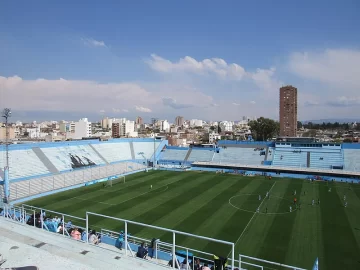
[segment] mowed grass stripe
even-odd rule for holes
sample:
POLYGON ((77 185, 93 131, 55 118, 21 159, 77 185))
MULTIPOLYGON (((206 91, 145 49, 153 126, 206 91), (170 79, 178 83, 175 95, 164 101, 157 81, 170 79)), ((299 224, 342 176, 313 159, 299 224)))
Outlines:
MULTIPOLYGON (((291 235, 295 219, 295 213, 290 213, 292 214, 276 215, 269 229, 257 256, 263 259, 279 262, 283 262, 285 259, 288 245, 291 240, 291 235)), ((285 200, 280 201, 279 208, 284 209, 289 208, 291 201, 293 198, 292 194, 296 189, 298 193, 301 188, 301 184, 299 182, 290 180, 286 189, 282 197, 289 198, 289 201, 285 200)))
MULTIPOLYGON (((179 224, 190 216, 194 213, 198 212, 198 210, 203 208, 205 205, 212 204, 215 199, 216 201, 218 197, 223 197, 227 190, 232 189, 238 181, 234 177, 229 177, 225 178, 216 176, 216 184, 210 189, 206 191, 200 195, 195 197, 194 198, 184 202, 182 206, 170 212, 158 220, 154 222, 154 225, 163 227, 174 228, 179 224)), ((138 233, 139 237, 149 236, 147 229, 144 229, 138 233)), ((162 237, 163 233, 160 232, 152 237, 162 237)), ((191 232, 191 230, 186 232, 191 232)))
MULTIPOLYGON (((288 189, 289 181, 285 182, 279 182, 275 180, 269 184, 275 183, 270 193, 270 198, 264 198, 265 202, 261 205, 260 214, 256 214, 252 222, 249 226, 247 230, 239 240, 235 248, 236 252, 242 254, 252 256, 256 254, 260 253, 261 249, 263 245, 263 241, 266 237, 276 217, 275 213, 282 213, 288 210, 287 204, 289 203, 288 200, 281 199, 286 193, 288 189), (266 214, 266 208, 268 208, 268 214, 266 214), (283 206, 284 202, 286 203, 286 207, 283 206)), ((262 189, 263 193, 260 195, 264 196, 269 189, 268 187, 262 189)), ((285 215, 294 213, 284 213, 287 214, 285 215)), ((241 232, 238 237, 240 236, 241 232)))
MULTIPOLYGON (((243 189, 239 192, 234 193, 228 196, 227 202, 227 206, 228 210, 224 213, 222 217, 220 215, 216 223, 217 230, 214 230, 213 238, 221 239, 227 241, 235 243, 238 241, 240 236, 253 216, 259 206, 263 201, 266 191, 270 190, 272 185, 274 184, 274 181, 254 181, 250 178, 250 184, 243 189), (229 200, 232 196, 242 193, 247 193, 254 194, 254 196, 245 196, 241 204, 236 205, 237 207, 251 211, 253 211, 253 213, 241 211, 233 207, 229 204, 229 200), (258 201, 258 195, 262 195, 262 200, 258 201)), ((213 252, 222 256, 227 256, 231 250, 229 246, 224 245, 220 245, 214 242, 208 242, 203 248, 209 252, 213 252)), ((252 220, 248 228, 251 227, 252 220)))
POLYGON ((324 252, 324 258, 320 262, 320 267, 327 269, 359 269, 360 265, 359 261, 360 259, 360 251, 354 236, 351 225, 345 212, 347 210, 343 205, 344 188, 338 188, 336 190, 338 196, 332 197, 332 200, 326 200, 328 195, 328 190, 323 188, 319 188, 320 197, 323 202, 325 199, 327 204, 320 208, 322 220, 322 229, 324 252), (336 215, 333 215, 335 211, 336 215))
MULTIPOLYGON (((211 237, 213 236, 210 230, 207 230, 206 225, 210 224, 214 227, 217 227, 217 221, 212 218, 222 206, 228 204, 228 199, 234 194, 246 186, 250 181, 238 178, 238 177, 222 175, 218 175, 217 179, 220 185, 219 192, 213 193, 212 189, 203 194, 207 199, 200 200, 200 204, 188 213, 189 214, 174 226, 175 230, 183 231, 204 236, 211 237)), ((178 235, 176 242, 180 245, 196 248, 200 248, 202 242, 205 246, 207 242, 201 240, 180 235, 178 235)), ((166 241, 171 241, 171 235, 165 234, 161 237, 166 241)), ((225 215, 224 211, 221 215, 225 215)))
MULTIPOLYGON (((94 212, 110 216, 131 220, 137 215, 142 213, 146 211, 152 207, 156 207, 156 204, 152 205, 149 205, 148 200, 156 197, 160 201, 166 200, 171 194, 164 192, 158 192, 158 190, 150 190, 149 188, 149 192, 145 194, 139 191, 138 196, 134 196, 130 198, 124 200, 122 196, 118 196, 118 203, 112 206, 102 205, 95 205, 94 212)), ((180 187, 188 182, 191 182, 192 177, 191 179, 185 175, 178 174, 177 176, 167 178, 168 184, 167 183, 168 189, 176 189, 180 187)), ((110 230, 119 227, 117 226, 114 227, 114 222, 110 220, 97 217, 92 217, 91 221, 93 225, 99 225, 110 226, 111 224, 110 230), (104 225, 102 222, 105 221, 104 225)))
MULTIPOLYGON (((136 205, 132 199, 124 204, 127 205, 121 209, 125 211, 119 211, 119 207, 110 207, 105 210, 113 214, 112 215, 124 217, 128 219, 144 223, 151 224, 168 212, 181 206, 180 202, 191 198, 201 193, 210 188, 213 183, 212 181, 208 181, 209 179, 213 180, 214 175, 208 174, 204 175, 198 174, 184 180, 175 184, 165 192, 157 196, 147 194, 142 197, 141 205, 136 205)), ((128 227, 130 233, 135 234, 143 228, 139 226, 132 225, 128 227)))
MULTIPOLYGON (((134 185, 128 186, 125 184, 118 184, 111 188, 109 187, 105 189, 112 189, 111 193, 98 191, 103 189, 102 185, 98 186, 98 190, 92 190, 92 192, 84 193, 87 195, 93 197, 89 197, 85 200, 77 200, 75 197, 83 198, 83 194, 80 188, 78 194, 65 200, 60 204, 56 202, 49 205, 50 209, 66 213, 70 210, 72 214, 76 214, 80 216, 84 216, 87 209, 94 209, 98 207, 100 208, 105 205, 98 203, 103 202, 107 203, 110 199, 115 198, 119 198, 123 196, 129 197, 133 197, 136 195, 141 193, 140 187, 149 189, 149 185, 155 183, 156 181, 167 180, 168 176, 167 174, 162 175, 160 174, 153 174, 146 177, 142 177, 142 181, 138 182, 134 185), (72 206, 76 205, 76 208, 72 207, 72 206)), ((83 189, 86 190, 87 186, 83 189)))
POLYGON ((284 262, 287 264, 310 269, 312 266, 316 258, 322 256, 322 239, 320 231, 321 227, 320 209, 318 205, 310 206, 312 198, 319 198, 318 185, 310 184, 301 180, 297 180, 302 184, 301 190, 298 190, 297 198, 299 203, 301 204, 301 209, 296 210, 296 215, 291 235, 293 236, 289 244, 286 254, 286 258, 284 262), (317 254, 317 256, 310 256, 311 254, 317 254), (303 194, 305 190, 307 194, 303 194))
POLYGON ((360 198, 360 189, 354 188, 353 189, 354 194, 355 195, 350 198, 348 207, 346 210, 346 212, 351 223, 355 225, 352 227, 358 246, 360 247, 360 198))
MULTIPOLYGON (((48 207, 51 211, 56 209, 51 208, 53 204, 61 201, 63 205, 66 204, 72 205, 75 201, 65 202, 65 201, 81 195, 82 196, 89 194, 93 197, 93 194, 100 194, 99 190, 102 189, 103 183, 99 183, 97 184, 88 186, 74 189, 47 196, 29 201, 26 203, 33 206, 42 207, 48 207)), ((143 173, 137 173, 132 175, 126 176, 126 184, 124 185, 118 184, 112 187, 111 190, 115 192, 116 191, 124 189, 127 189, 131 187, 136 187, 139 183, 143 183, 145 181, 150 178, 154 178, 164 175, 159 171, 151 171, 147 174, 143 173)), ((110 188, 106 189, 110 190, 110 188)), ((171 175, 171 173, 168 174, 171 175)))
MULTIPOLYGON (((159 219, 163 217, 165 213, 170 213, 177 210, 181 208, 183 211, 187 211, 182 207, 183 203, 199 197, 215 186, 218 180, 214 174, 205 174, 207 175, 202 175, 198 178, 205 180, 196 184, 196 179, 193 183, 182 186, 176 194, 176 196, 172 196, 170 199, 165 201, 156 207, 150 210, 145 212, 141 215, 136 217, 134 220, 150 224, 152 224, 159 219)), ((132 233, 135 234, 141 231, 141 227, 136 226, 132 229, 132 233)), ((171 228, 171 226, 167 226, 165 227, 171 228)))

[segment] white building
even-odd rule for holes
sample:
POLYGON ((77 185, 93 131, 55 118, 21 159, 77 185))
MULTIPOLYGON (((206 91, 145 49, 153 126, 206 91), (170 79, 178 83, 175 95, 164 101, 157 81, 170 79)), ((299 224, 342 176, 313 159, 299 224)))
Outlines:
POLYGON ((221 123, 220 121, 220 126, 222 131, 225 132, 232 132, 233 130, 233 122, 227 121, 222 121, 221 123))
POLYGON ((190 119, 190 127, 198 127, 196 126, 202 127, 203 125, 203 121, 201 120, 196 119, 192 119, 191 121, 190 119))
POLYGON ((168 132, 169 132, 170 128, 170 125, 168 121, 166 120, 162 120, 161 123, 161 131, 168 132))
POLYGON ((79 122, 71 123, 70 122, 70 127, 71 131, 72 131, 74 127, 74 134, 73 138, 75 139, 79 139, 91 137, 92 133, 91 128, 91 122, 89 122, 87 118, 83 118, 78 121, 79 122))
POLYGON ((26 132, 28 132, 28 137, 32 139, 37 138, 41 137, 40 136, 40 125, 35 126, 37 127, 32 128, 28 128, 27 127, 26 132))
POLYGON ((213 132, 209 134, 209 143, 213 143, 217 140, 220 140, 221 138, 221 136, 217 133, 213 132))

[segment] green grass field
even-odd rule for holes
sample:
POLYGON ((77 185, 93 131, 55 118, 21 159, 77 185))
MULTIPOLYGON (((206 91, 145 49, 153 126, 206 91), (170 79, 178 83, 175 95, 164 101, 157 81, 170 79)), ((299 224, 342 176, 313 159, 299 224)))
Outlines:
MULTIPOLYGON (((126 176, 126 183, 120 183, 112 187, 104 188, 99 184, 68 191, 30 201, 26 204, 85 218, 85 212, 89 211, 215 238, 236 243, 236 252, 251 256, 310 269, 318 256, 321 269, 360 269, 360 186, 337 183, 311 182, 304 180, 276 178, 271 179, 205 172, 185 172, 154 171, 126 176), (297 193, 296 198, 301 204, 301 209, 290 212, 289 208, 293 203, 295 189, 297 193), (270 199, 264 199, 266 191, 270 191, 270 199), (344 194, 348 203, 344 208, 344 194), (316 205, 310 205, 313 198, 316 205), (255 212, 260 205, 260 213, 255 212), (260 193, 262 197, 260 202, 258 197, 260 193), (320 205, 316 204, 320 198, 320 205)), ((230 252, 229 246, 177 236, 177 244, 225 256, 230 252)), ((163 241, 171 242, 172 236, 167 233, 130 224, 128 231, 133 235, 150 239, 157 236, 163 241)), ((91 216, 90 220, 91 228, 95 226, 118 231, 124 227, 122 223, 91 216)))

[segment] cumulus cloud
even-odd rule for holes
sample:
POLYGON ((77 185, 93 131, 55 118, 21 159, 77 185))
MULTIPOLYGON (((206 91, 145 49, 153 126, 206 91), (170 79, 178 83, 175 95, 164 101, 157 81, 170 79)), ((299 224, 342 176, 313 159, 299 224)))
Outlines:
POLYGON ((100 115, 101 114, 104 114, 106 111, 103 109, 99 110, 100 115))
POLYGON ((148 113, 152 112, 152 110, 148 108, 141 106, 135 106, 135 109, 140 112, 148 113))
POLYGON ((177 103, 177 100, 169 97, 165 98, 162 99, 164 105, 168 106, 174 109, 180 109, 193 107, 193 105, 189 104, 185 104, 177 103))
POLYGON ((256 104, 256 102, 254 101, 250 101, 250 104, 256 104))
POLYGON ((211 107, 219 107, 220 105, 215 103, 211 103, 210 106, 211 107))
POLYGON ((243 67, 235 63, 228 64, 224 59, 218 58, 205 59, 201 61, 197 61, 197 60, 189 56, 185 56, 184 58, 180 58, 178 62, 172 62, 155 54, 152 54, 150 59, 146 61, 146 62, 152 69, 162 73, 179 72, 186 72, 205 75, 205 74, 214 75, 220 78, 239 81, 243 79, 252 79, 255 83, 259 83, 260 87, 264 85, 268 87, 273 76, 275 72, 275 67, 268 70, 264 69, 257 69, 254 73, 245 71, 243 67))
POLYGON ((100 41, 90 38, 82 38, 81 40, 83 41, 84 45, 91 47, 103 47, 107 48, 107 46, 104 41, 100 41))
POLYGON ((242 104, 237 103, 233 102, 235 103, 231 103, 236 106, 240 106, 242 104))
POLYGON ((350 97, 343 96, 339 97, 334 100, 329 101, 327 104, 331 106, 342 107, 360 106, 360 97, 350 97))
POLYGON ((292 72, 301 77, 311 79, 329 84, 334 84, 346 87, 351 87, 360 88, 360 70, 359 66, 360 60, 360 50, 334 49, 328 49, 321 52, 310 52, 294 53, 290 56, 289 63, 289 67, 292 72))

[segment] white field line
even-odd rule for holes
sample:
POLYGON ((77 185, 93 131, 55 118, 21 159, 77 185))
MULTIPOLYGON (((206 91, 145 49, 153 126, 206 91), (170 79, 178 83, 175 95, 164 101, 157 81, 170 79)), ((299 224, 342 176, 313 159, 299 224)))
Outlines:
MULTIPOLYGON (((235 243, 235 247, 236 245, 243 235, 253 219, 257 213, 255 212, 249 221, 239 237, 235 243)), ((263 203, 266 199, 264 198, 258 207, 259 209, 263 203)), ((270 191, 272 190, 276 183, 275 181, 274 184, 272 186, 269 191, 269 195, 270 195, 270 191)), ((229 256, 231 252, 230 252, 228 256, 229 256)))

